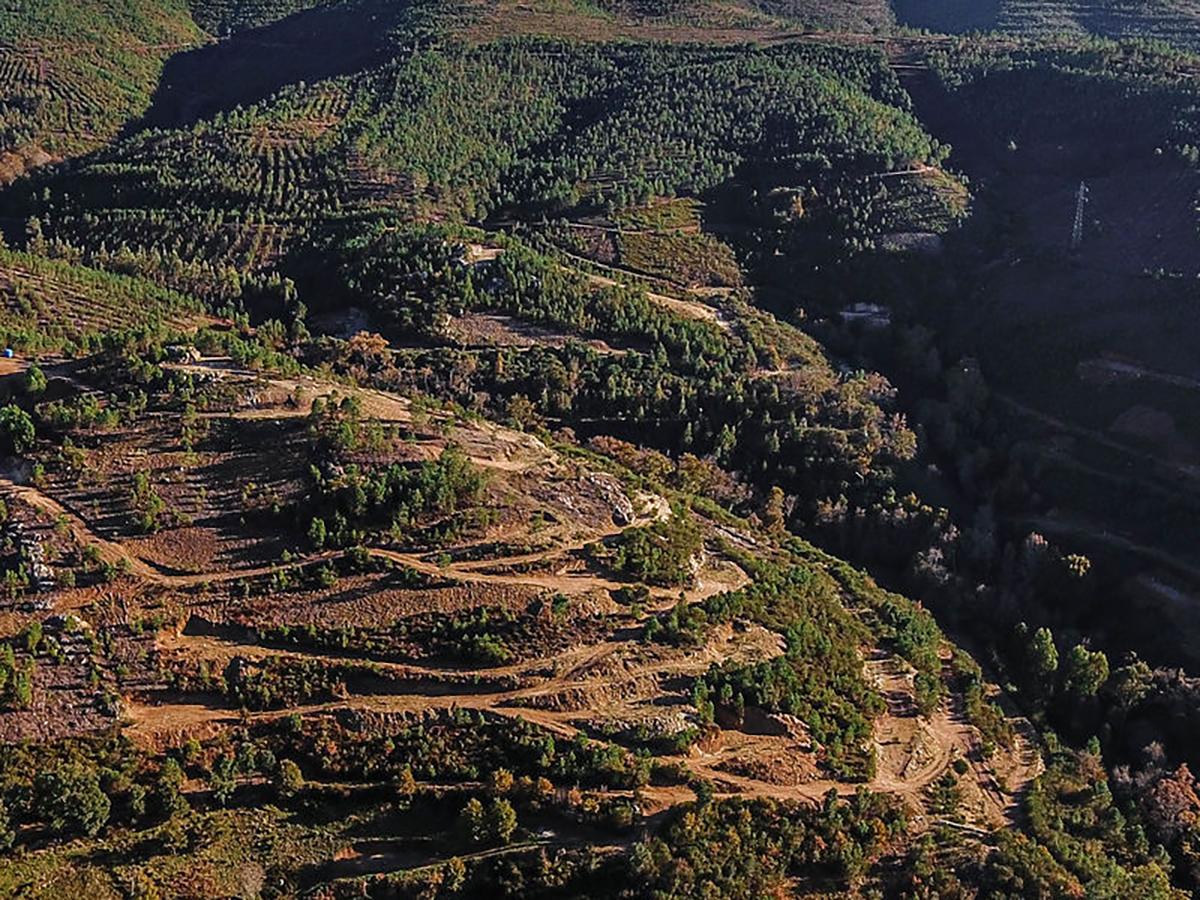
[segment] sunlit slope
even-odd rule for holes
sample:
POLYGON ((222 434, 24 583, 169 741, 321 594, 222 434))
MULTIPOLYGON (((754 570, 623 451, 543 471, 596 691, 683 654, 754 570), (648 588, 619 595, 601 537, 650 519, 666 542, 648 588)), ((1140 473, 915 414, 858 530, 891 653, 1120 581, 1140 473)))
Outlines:
POLYGON ((31 166, 94 149, 115 137, 124 124, 145 109, 155 88, 164 60, 178 49, 194 45, 202 38, 182 0, 47 0, 5 0, 0 6, 0 183, 10 180, 31 166))

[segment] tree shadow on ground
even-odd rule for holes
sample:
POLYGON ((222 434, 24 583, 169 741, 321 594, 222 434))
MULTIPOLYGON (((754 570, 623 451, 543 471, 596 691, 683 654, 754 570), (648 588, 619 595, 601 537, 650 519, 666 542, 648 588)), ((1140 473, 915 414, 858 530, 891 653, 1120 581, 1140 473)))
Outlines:
POLYGON ((265 100, 286 86, 302 82, 310 84, 364 70, 411 48, 413 39, 404 26, 409 20, 409 4, 374 0, 348 1, 301 12, 273 24, 238 33, 226 39, 176 55, 167 62, 147 113, 127 130, 130 134, 148 128, 186 127, 218 113, 265 100))

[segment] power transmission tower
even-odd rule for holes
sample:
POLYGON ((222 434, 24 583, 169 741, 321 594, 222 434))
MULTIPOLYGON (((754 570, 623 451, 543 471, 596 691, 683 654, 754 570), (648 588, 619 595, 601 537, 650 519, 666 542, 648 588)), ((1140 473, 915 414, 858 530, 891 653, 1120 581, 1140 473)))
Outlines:
POLYGON ((1084 210, 1088 197, 1088 189, 1085 182, 1081 181, 1076 194, 1076 206, 1071 241, 1071 250, 1079 249, 1083 236, 1084 210))

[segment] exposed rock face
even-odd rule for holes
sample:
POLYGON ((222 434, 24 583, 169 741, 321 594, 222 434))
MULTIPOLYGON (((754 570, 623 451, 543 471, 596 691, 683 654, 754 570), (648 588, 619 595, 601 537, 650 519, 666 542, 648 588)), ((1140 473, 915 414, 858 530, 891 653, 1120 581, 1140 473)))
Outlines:
POLYGON ((619 482, 614 476, 604 473, 592 473, 587 476, 588 483, 596 487, 605 501, 612 509, 612 521, 617 525, 623 527, 632 524, 636 518, 636 514, 632 502, 622 488, 619 482))
POLYGON ((810 740, 808 729, 800 719, 788 714, 769 712, 758 707, 746 706, 740 718, 734 709, 720 704, 716 707, 716 719, 723 728, 737 729, 748 734, 787 737, 800 743, 807 744, 810 740))

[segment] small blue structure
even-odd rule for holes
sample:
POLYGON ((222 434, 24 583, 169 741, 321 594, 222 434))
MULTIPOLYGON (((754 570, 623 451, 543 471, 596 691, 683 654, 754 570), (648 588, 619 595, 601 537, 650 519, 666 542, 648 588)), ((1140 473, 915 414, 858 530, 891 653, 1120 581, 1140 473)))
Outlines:
POLYGON ((13 358, 15 352, 10 348, 5 348, 3 352, 4 358, 13 358))

